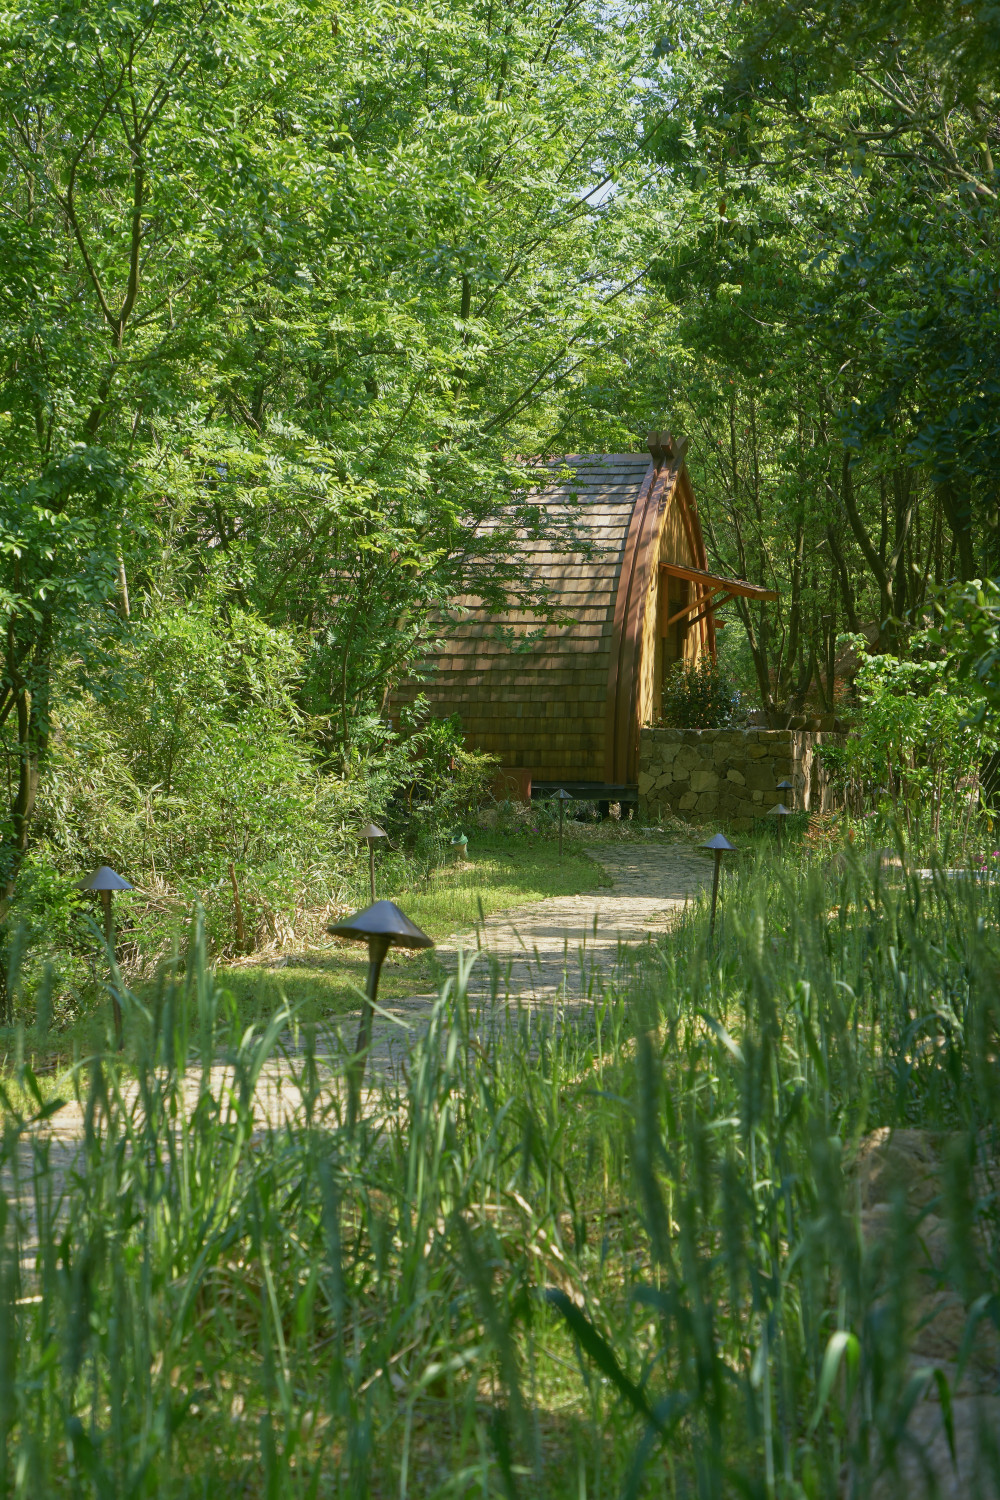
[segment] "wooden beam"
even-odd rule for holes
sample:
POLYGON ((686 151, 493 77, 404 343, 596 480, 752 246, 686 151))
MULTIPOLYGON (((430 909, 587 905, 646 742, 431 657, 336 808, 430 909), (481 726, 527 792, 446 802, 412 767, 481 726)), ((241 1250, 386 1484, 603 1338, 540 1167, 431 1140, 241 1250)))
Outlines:
MULTIPOLYGON (((702 612, 689 622, 689 628, 703 619, 713 614, 716 609, 726 603, 735 596, 731 594, 727 594, 724 598, 714 601, 709 602, 707 606, 702 612)), ((725 622, 723 621, 715 621, 715 629, 723 627, 725 622)), ((696 601, 700 603, 705 601, 696 601)))
POLYGON ((745 580, 728 578, 724 576, 674 563, 660 563, 661 570, 671 576, 696 583, 713 585, 718 589, 725 589, 729 594, 762 600, 775 600, 779 597, 777 592, 750 583, 745 580))
MULTIPOLYGON (((713 594, 720 591, 718 586, 699 596, 690 602, 665 621, 663 627, 664 632, 673 624, 707 604, 713 594)), ((725 598, 709 605, 709 609, 704 611, 693 620, 688 623, 695 623, 720 604, 725 603, 725 598)), ((733 597, 727 591, 726 598, 733 597)))

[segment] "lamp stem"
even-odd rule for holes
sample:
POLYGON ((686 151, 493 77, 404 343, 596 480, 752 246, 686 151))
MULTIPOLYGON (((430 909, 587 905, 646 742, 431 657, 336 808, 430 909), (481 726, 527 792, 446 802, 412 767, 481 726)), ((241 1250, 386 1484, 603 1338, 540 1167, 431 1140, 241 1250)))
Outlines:
POLYGON ((563 857, 563 839, 564 817, 564 803, 560 799, 559 806, 560 817, 559 824, 559 859, 561 864, 563 857))
POLYGON ((714 937, 721 864, 721 850, 714 850, 714 857, 715 863, 714 868, 710 925, 710 942, 714 937))
POLYGON ((350 1060, 347 1068, 350 1124, 356 1123, 360 1113, 361 1093, 368 1052, 370 1047, 373 1021, 373 1006, 377 999, 380 972, 390 945, 389 935, 373 934, 368 938, 369 964, 366 986, 366 996, 363 1006, 354 1056, 350 1060))
MULTIPOLYGON (((105 938, 110 962, 113 968, 115 961, 114 934, 111 890, 103 890, 99 893, 103 910, 105 938)), ((113 986, 111 992, 117 1051, 123 1051, 123 1023, 121 1006, 113 986)), ((112 987, 115 980, 112 973, 112 987)))
POLYGON ((368 839, 369 849, 370 883, 371 900, 373 904, 376 898, 374 840, 368 839))

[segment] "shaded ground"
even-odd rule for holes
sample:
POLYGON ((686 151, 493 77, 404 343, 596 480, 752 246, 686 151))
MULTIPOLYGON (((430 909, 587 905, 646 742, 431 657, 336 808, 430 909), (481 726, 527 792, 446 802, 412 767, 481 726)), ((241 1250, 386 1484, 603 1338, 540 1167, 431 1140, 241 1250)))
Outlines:
MULTIPOLYGON (((573 841, 561 863, 552 840, 532 838, 530 832, 505 836, 486 829, 475 835, 468 862, 444 864, 415 886, 399 888, 381 871, 387 882, 377 894, 389 893, 413 921, 437 941, 475 922, 482 907, 488 919, 497 910, 512 912, 544 900, 558 900, 594 889, 607 879, 600 867, 573 841)), ((304 1023, 326 1023, 332 1018, 356 1014, 367 971, 367 952, 363 945, 335 942, 326 935, 325 920, 312 941, 298 942, 293 949, 220 967, 219 980, 234 994, 243 1024, 265 1022, 286 1000, 304 1023)), ((382 997, 403 1000, 415 993, 435 994, 443 974, 432 954, 411 955, 402 950, 391 950, 383 971, 381 989, 382 997)), ((329 913, 335 918, 355 908, 348 906, 329 913)))

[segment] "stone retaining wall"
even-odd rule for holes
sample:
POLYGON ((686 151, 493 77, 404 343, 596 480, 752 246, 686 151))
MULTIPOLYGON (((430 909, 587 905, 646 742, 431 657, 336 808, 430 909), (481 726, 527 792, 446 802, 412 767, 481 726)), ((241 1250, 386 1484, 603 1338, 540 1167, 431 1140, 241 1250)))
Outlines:
POLYGON ((640 733, 638 793, 640 806, 653 816, 660 812, 693 817, 718 816, 736 829, 745 829, 781 800, 794 810, 824 811, 831 801, 826 774, 816 750, 821 742, 840 742, 840 735, 757 728, 722 730, 685 730, 648 727, 640 733), (778 793, 777 782, 788 779, 794 784, 792 792, 778 793))

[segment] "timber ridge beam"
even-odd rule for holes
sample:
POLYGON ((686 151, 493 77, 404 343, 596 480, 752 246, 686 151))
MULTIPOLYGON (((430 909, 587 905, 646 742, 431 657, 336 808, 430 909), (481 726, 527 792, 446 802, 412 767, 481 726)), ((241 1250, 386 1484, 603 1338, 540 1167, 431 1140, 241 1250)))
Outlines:
POLYGON ((688 439, 676 437, 668 431, 650 431, 647 435, 647 446, 657 472, 666 462, 678 463, 682 462, 688 447, 688 439))

